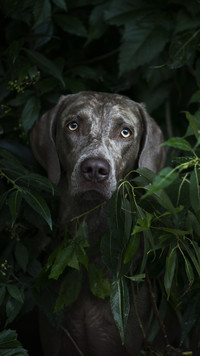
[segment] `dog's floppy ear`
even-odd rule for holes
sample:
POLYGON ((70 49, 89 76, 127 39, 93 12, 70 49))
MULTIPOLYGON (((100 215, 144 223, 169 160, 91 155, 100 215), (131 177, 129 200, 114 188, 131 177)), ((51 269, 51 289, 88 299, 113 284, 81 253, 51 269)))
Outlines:
POLYGON ((160 145, 163 141, 163 136, 162 132, 160 128, 156 123, 148 114, 143 104, 139 104, 139 109, 143 120, 144 130, 143 138, 142 147, 138 163, 138 167, 144 167, 148 168, 156 173, 160 171, 164 165, 165 161, 165 151, 164 147, 160 147, 160 145))
POLYGON ((37 121, 32 130, 30 136, 30 140, 33 152, 35 157, 41 165, 42 167, 46 169, 48 173, 48 177, 54 185, 59 183, 61 171, 60 164, 56 149, 55 142, 56 119, 57 119, 59 113, 62 109, 63 103, 64 105, 65 99, 69 96, 62 96, 56 106, 46 113, 37 121))

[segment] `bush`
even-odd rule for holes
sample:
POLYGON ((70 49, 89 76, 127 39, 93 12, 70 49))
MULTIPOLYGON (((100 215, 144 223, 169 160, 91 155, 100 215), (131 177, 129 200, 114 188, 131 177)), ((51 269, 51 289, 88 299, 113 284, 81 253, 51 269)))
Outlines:
MULTIPOLYGON (((1 103, 0 122, 0 193, 0 228, 1 232, 0 247, 0 286, 1 330, 8 327, 37 305, 56 321, 59 317, 59 310, 76 299, 81 283, 80 263, 87 269, 92 293, 102 299, 111 294, 111 301, 117 298, 119 304, 112 307, 123 342, 127 314, 129 309, 128 283, 141 281, 149 277, 156 282, 155 294, 161 295, 161 302, 158 306, 162 315, 167 302, 176 310, 181 326, 181 345, 188 342, 195 327, 198 328, 200 259, 199 248, 200 201, 199 184, 199 144, 200 116, 198 108, 200 101, 200 61, 199 57, 200 21, 200 9, 198 1, 171 1, 143 0, 131 2, 127 0, 75 0, 69 3, 64 0, 27 0, 23 2, 12 0, 2 0, 1 5, 1 23, 4 30, 0 47, 0 99, 1 103), (99 246, 105 265, 113 274, 113 285, 109 284, 102 270, 90 265, 87 253, 87 227, 82 224, 73 241, 65 239, 45 265, 43 255, 50 241, 58 233, 57 220, 57 191, 45 177, 45 172, 36 164, 29 147, 28 133, 37 118, 56 103, 61 94, 75 93, 81 90, 91 90, 117 92, 127 95, 137 101, 145 101, 148 110, 162 126, 167 141, 166 145, 172 147, 172 155, 168 154, 167 165, 157 176, 145 169, 138 169, 133 181, 123 180, 117 193, 111 201, 110 236, 103 236, 99 246), (49 280, 60 278, 64 272, 69 280, 76 281, 66 295, 62 283, 59 296, 45 305, 39 292, 42 285, 46 288, 49 280), (107 241, 112 242, 115 259, 111 261, 107 252, 107 241), (134 257, 141 246, 144 250, 143 256, 133 263, 134 257), (67 257, 65 265, 59 263, 61 257, 67 257), (188 105, 194 114, 188 113, 188 105)), ((2 339, 10 332, 4 331, 0 334, 2 339)), ((11 338, 15 339, 16 335, 11 333, 11 338)))

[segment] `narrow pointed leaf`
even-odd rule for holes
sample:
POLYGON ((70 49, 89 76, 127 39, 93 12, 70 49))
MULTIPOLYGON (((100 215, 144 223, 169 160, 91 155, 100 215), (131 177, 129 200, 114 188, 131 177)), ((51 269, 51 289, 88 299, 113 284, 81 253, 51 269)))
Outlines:
POLYGON ((171 290, 172 284, 174 277, 175 270, 176 266, 176 252, 177 251, 173 250, 166 259, 166 267, 164 279, 164 284, 167 295, 168 299, 169 298, 171 290))
POLYGON ((110 300, 112 313, 120 334, 122 342, 123 345, 125 341, 125 334, 127 322, 128 317, 130 309, 129 297, 129 293, 126 282, 123 278, 120 278, 112 283, 110 300))
POLYGON ((12 227, 15 223, 15 222, 20 210, 22 199, 22 193, 18 190, 17 190, 13 192, 9 195, 8 203, 12 218, 12 227))
POLYGON ((23 197, 28 204, 40 215, 42 216, 49 226, 51 230, 52 228, 52 223, 51 214, 48 206, 46 202, 38 193, 26 191, 26 192, 23 193, 23 197))

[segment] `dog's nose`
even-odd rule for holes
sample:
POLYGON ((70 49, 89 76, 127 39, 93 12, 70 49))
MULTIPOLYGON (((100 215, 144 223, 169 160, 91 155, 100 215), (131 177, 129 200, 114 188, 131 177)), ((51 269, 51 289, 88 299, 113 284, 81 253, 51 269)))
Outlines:
POLYGON ((94 182, 101 182, 107 179, 109 175, 110 169, 109 163, 104 159, 98 158, 88 158, 84 160, 81 165, 81 171, 85 179, 94 182))

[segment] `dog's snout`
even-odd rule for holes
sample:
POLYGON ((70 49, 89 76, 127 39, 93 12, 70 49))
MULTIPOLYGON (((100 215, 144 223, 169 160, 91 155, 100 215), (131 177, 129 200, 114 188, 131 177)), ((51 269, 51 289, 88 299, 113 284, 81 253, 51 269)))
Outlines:
POLYGON ((109 163, 104 159, 98 158, 88 158, 84 160, 81 165, 81 172, 85 179, 94 182, 101 182, 107 179, 109 175, 110 169, 109 163))

